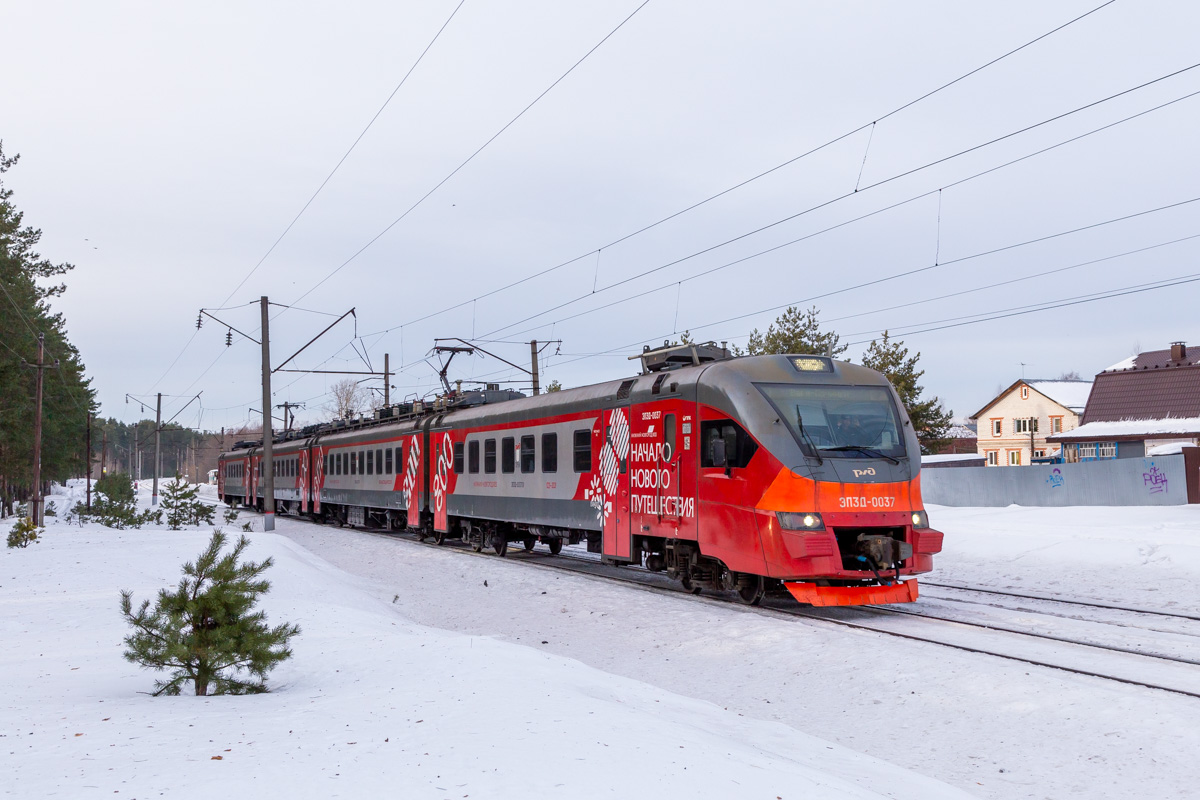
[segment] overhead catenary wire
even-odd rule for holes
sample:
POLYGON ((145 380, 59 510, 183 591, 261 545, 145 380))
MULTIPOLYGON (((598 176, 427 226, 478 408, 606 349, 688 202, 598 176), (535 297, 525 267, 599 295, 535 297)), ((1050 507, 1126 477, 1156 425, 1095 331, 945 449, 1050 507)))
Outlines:
MULTIPOLYGON (((756 235, 821 209, 829 207, 846 199, 860 195, 874 188, 882 186, 1051 123, 1193 70, 1200 68, 1200 61, 1187 67, 1182 68, 1075 108, 951 154, 901 172, 868 185, 859 190, 844 193, 764 225, 683 256, 632 275, 598 289, 555 305, 510 324, 485 333, 484 336, 492 336, 545 315, 580 302, 598 294, 656 273, 756 235)), ((936 189, 923 194, 932 194, 936 189)))
MULTIPOLYGON (((762 250, 661 285, 655 288, 622 298, 559 318, 550 323, 541 323, 511 334, 518 335, 537 331, 547 326, 573 320, 672 288, 679 282, 695 281, 726 269, 783 249, 931 196, 936 193, 939 199, 939 243, 936 249, 933 267, 941 266, 940 253, 940 221, 941 197, 944 189, 956 187, 1064 146, 1183 101, 1200 95, 1198 90, 1106 124, 1021 156, 953 181, 940 188, 922 192, 905 199, 762 250)), ((749 313, 741 316, 751 316, 795 304, 791 303, 749 313)))
POLYGON ((597 290, 595 285, 598 280, 600 257, 603 251, 649 231, 828 148, 939 93, 944 90, 1080 21, 1117 1, 1109 0, 1000 55, 879 116, 874 120, 858 126, 788 159, 666 216, 623 235, 597 248, 488 291, 477 296, 426 314, 366 336, 373 336, 386 333, 433 318, 518 286, 576 263, 595 254, 596 258, 593 293, 597 290))
POLYGON ((342 270, 421 205, 442 186, 450 180, 504 133, 573 72, 611 38, 648 4, 651 0, 644 0, 639 5, 571 66, 448 174, 444 177, 401 214, 324 277, 298 297, 295 302, 302 300, 342 270))

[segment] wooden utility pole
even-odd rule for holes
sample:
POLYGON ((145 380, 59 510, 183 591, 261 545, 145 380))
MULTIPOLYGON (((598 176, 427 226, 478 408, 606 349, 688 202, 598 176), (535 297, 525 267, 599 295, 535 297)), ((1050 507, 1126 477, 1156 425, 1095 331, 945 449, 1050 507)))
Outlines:
POLYGON ((91 481, 92 451, 91 440, 92 416, 90 411, 87 416, 86 451, 86 465, 85 469, 86 473, 86 507, 88 512, 91 513, 91 481))
POLYGON ((41 527, 44 523, 42 504, 40 467, 41 463, 43 389, 44 377, 44 371, 49 368, 56 368, 60 365, 57 359, 52 366, 44 363, 44 333, 38 333, 38 356, 36 365, 24 364, 37 370, 35 385, 35 405, 34 436, 33 469, 33 493, 30 512, 29 516, 37 527, 41 527))
POLYGON ((539 383, 538 360, 538 356, 537 339, 530 341, 531 361, 532 394, 536 396, 540 390, 539 383))
POLYGON ((152 491, 152 506, 158 506, 159 485, 161 466, 161 402, 162 394, 158 392, 156 406, 156 417, 154 447, 155 454, 154 459, 154 467, 152 491))
POLYGON ((262 383, 263 401, 262 417, 263 421, 263 446, 260 467, 261 481, 263 489, 264 532, 274 531, 274 493, 272 421, 270 412, 271 406, 271 377, 269 331, 269 303, 267 295, 260 298, 261 310, 262 383))

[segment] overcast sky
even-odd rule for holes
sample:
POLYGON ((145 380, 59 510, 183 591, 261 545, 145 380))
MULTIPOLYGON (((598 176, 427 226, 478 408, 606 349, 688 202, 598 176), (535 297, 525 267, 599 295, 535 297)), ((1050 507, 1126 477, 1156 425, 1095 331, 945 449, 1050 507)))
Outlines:
MULTIPOLYGON (((1075 370, 1087 377, 1134 352, 1199 338, 1196 283, 933 331, 947 321, 1199 274, 1200 239, 1164 244, 1200 233, 1200 201, 1020 247, 1012 245, 1200 197, 1195 145, 1200 95, 965 182, 960 180, 1200 90, 1199 68, 895 180, 887 179, 1197 63, 1200 5, 1186 1, 1121 0, 871 127, 886 114, 1103 2, 712 2, 652 0, 491 144, 387 232, 382 233, 639 7, 640 0, 564 3, 467 0, 333 177, 257 271, 236 290, 344 155, 460 2, 417 3, 5 3, 0 68, 0 137, 22 160, 5 178, 28 222, 43 229, 42 254, 77 265, 59 308, 99 390, 102 413, 133 421, 142 411, 123 397, 164 392, 165 417, 203 389, 179 422, 209 429, 242 424, 261 403, 259 348, 210 320, 195 332, 201 306, 257 337, 259 296, 308 310, 274 308, 272 357, 276 365, 328 324, 353 306, 358 312, 295 361, 305 369, 364 370, 391 354, 397 397, 427 394, 437 382, 425 359, 436 336, 506 340, 482 346, 519 364, 528 362, 528 339, 563 341, 545 351, 544 378, 572 386, 631 373, 625 357, 678 332, 741 344, 791 302, 816 306, 858 360, 867 340, 889 328, 921 355, 925 386, 960 417, 982 408, 1001 384, 1075 370), (839 142, 613 247, 599 248, 859 127, 839 142), (477 296, 582 255, 572 265, 472 303, 477 296), (951 262, 904 278, 810 299, 934 263, 951 262), (823 207, 716 249, 720 243, 825 203, 823 207), (706 271, 804 237, 801 241, 700 277, 706 271), (1019 277, 1027 280, 935 300, 1019 277), (647 276, 612 284, 707 250, 647 276)), ((335 376, 276 374, 275 401, 306 402, 314 419, 335 376)), ((451 378, 521 381, 522 376, 495 359, 458 357, 451 378)))

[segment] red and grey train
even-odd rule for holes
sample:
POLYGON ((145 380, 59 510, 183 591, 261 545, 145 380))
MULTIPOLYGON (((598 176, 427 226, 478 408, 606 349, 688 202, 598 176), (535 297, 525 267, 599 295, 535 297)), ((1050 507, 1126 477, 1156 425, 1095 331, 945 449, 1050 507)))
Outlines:
MULTIPOLYGON (((415 403, 381 409, 370 419, 317 426, 282 438, 273 446, 275 511, 345 525, 410 531, 441 543, 451 537, 504 554, 510 542, 545 543, 556 554, 565 543, 584 543, 607 563, 639 565, 669 574, 693 592, 705 587, 736 592, 746 603, 758 603, 766 588, 782 583, 799 601, 817 606, 907 602, 918 596, 915 575, 929 571, 944 535, 931 528, 921 500, 918 439, 897 395, 880 372, 818 355, 773 355, 731 358, 723 346, 663 347, 642 353, 643 373, 636 377, 527 397, 516 392, 495 390, 452 393, 431 404, 415 403)), ((252 441, 220 456, 219 493, 228 504, 263 507, 261 442, 252 441)))

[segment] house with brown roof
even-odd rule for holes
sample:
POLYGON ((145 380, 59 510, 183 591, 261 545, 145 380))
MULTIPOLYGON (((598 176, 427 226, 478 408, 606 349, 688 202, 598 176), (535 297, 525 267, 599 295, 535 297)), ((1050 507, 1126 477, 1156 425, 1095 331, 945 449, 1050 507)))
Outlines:
POLYGON ((1062 445, 1063 460, 1071 462, 1161 455, 1200 443, 1200 352, 1189 352, 1185 342, 1174 342, 1169 349, 1144 352, 1118 363, 1096 375, 1079 428, 1050 436, 1048 440, 1062 445))
POLYGON ((1050 446, 1048 440, 1051 434, 1069 431, 1077 427, 1091 388, 1091 382, 1079 380, 1049 380, 1019 379, 970 417, 977 425, 977 452, 988 466, 1010 466, 1029 465, 1035 460, 1057 455, 1058 445, 1050 446))

